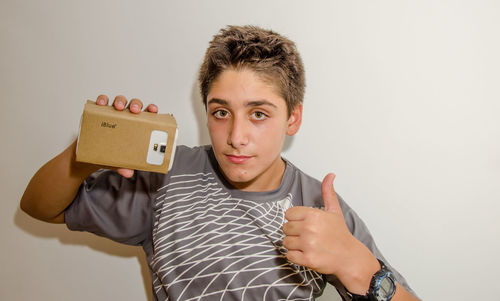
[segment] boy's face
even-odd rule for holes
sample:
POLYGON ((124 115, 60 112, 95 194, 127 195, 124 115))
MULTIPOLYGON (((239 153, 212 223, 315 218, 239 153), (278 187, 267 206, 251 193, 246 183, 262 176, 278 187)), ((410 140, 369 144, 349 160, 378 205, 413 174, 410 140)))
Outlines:
POLYGON ((285 101, 271 84, 261 80, 256 73, 248 69, 238 70, 230 69, 222 72, 212 84, 207 97, 207 123, 215 155, 222 172, 228 182, 238 189, 249 191, 266 191, 278 188, 284 171, 285 165, 281 158, 281 151, 286 135, 294 135, 300 127, 302 112, 302 106, 296 107, 288 118, 287 107, 285 101))

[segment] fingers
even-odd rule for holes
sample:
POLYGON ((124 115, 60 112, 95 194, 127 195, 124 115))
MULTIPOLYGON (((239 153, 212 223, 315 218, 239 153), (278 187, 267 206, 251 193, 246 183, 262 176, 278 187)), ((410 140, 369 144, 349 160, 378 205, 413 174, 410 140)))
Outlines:
POLYGON ((121 111, 125 109, 126 108, 127 100, 125 96, 121 95, 117 96, 116 96, 113 102, 113 107, 117 110, 121 111))
POLYGON ((147 106, 146 111, 154 113, 158 113, 158 108, 155 104, 151 104, 147 106))
POLYGON ((136 98, 132 98, 129 104, 129 110, 133 113, 140 113, 141 110, 143 106, 143 102, 136 98))
POLYGON ((294 250, 301 250, 301 242, 300 237, 296 236, 287 236, 283 239, 282 243, 285 248, 289 251, 294 250))
POLYGON ((96 102, 99 105, 104 105, 102 106, 108 105, 109 100, 107 96, 102 94, 97 97, 96 102))
MULTIPOLYGON (((113 104, 114 108, 120 111, 121 111, 127 108, 127 98, 122 95, 118 95, 120 96, 116 96, 113 102, 113 104)), ((143 106, 143 105, 142 101, 136 98, 132 98, 128 106, 129 110, 133 113, 140 113, 143 106)))
POLYGON ((288 209, 285 213, 285 218, 289 221, 298 221, 303 220, 307 218, 309 214, 313 213, 314 211, 319 209, 301 206, 295 206, 293 207, 288 209))
POLYGON ((297 236, 301 234, 301 222, 299 221, 289 221, 283 225, 283 233, 286 235, 290 235, 297 236))
POLYGON ((303 259, 304 256, 302 251, 298 250, 289 250, 286 255, 286 258, 290 261, 296 264, 301 265, 306 265, 302 263, 303 259))
MULTIPOLYGON (((112 106, 117 110, 121 111, 127 108, 127 102, 128 102, 126 97, 122 95, 115 96, 112 106)), ((143 107, 143 103, 139 98, 134 98, 129 101, 128 108, 132 113, 136 114, 140 113, 143 107)), ((106 95, 101 94, 97 97, 96 102, 99 105, 108 105, 109 99, 106 95)), ((144 111, 155 113, 158 113, 158 107, 153 104, 149 104, 144 111)))
POLYGON ((130 169, 120 168, 118 168, 116 169, 117 173, 126 178, 131 178, 134 174, 134 170, 130 169))
POLYGON ((329 173, 324 179, 322 183, 322 194, 323 200, 325 207, 325 211, 330 212, 336 212, 342 214, 342 213, 338 200, 337 195, 334 189, 333 183, 335 178, 335 174, 331 173, 329 173))
POLYGON ((309 268, 314 269, 316 268, 315 264, 315 260, 314 256, 312 257, 310 253, 303 251, 305 250, 300 249, 300 246, 295 246, 296 243, 300 243, 293 240, 287 242, 288 248, 285 244, 285 239, 284 241, 284 247, 287 248, 286 257, 289 261, 298 265, 304 266, 309 268))

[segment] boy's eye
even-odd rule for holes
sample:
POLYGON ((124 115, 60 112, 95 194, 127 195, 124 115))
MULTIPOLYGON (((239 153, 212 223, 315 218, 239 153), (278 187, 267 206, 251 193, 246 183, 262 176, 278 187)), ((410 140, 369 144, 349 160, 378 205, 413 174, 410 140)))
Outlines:
POLYGON ((229 114, 229 112, 224 110, 218 110, 214 112, 213 115, 217 118, 221 119, 226 118, 229 114))
POLYGON ((252 114, 254 118, 254 119, 259 120, 265 119, 268 116, 265 113, 258 111, 254 112, 252 114))

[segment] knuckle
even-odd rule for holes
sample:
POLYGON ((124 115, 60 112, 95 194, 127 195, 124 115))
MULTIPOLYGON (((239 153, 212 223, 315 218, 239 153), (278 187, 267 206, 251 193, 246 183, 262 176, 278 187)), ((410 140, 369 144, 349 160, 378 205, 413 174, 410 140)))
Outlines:
POLYGON ((294 251, 288 251, 285 256, 288 261, 294 264, 301 265, 305 265, 303 261, 303 258, 300 252, 294 251))
POLYGON ((312 269, 316 269, 317 268, 317 264, 316 260, 315 255, 309 252, 310 253, 306 253, 304 257, 304 265, 312 269))
POLYGON ((139 99, 135 98, 134 98, 130 100, 129 105, 129 109, 134 113, 139 113, 142 108, 143 104, 142 103, 139 99))
POLYGON ((322 212, 320 210, 316 209, 315 210, 311 210, 310 213, 310 217, 314 220, 318 220, 316 219, 320 218, 322 212))
POLYGON ((96 103, 99 105, 106 105, 108 104, 108 100, 109 100, 107 96, 103 94, 99 94, 101 95, 98 95, 96 99, 96 103))
POLYGON ((318 230, 315 223, 311 222, 308 222, 304 227, 304 232, 305 232, 309 235, 316 235, 318 232, 318 230))
POLYGON ((154 104, 149 104, 147 108, 148 111, 153 112, 157 112, 158 110, 158 106, 154 104))
POLYGON ((290 227, 288 222, 284 224, 282 228, 284 234, 290 233, 289 232, 290 229, 288 228, 290 227))
POLYGON ((311 267, 311 262, 312 264, 311 260, 312 262, 311 256, 310 254, 306 252, 303 257, 303 265, 309 267, 311 267))
POLYGON ((125 103, 127 102, 127 98, 126 97, 122 95, 119 95, 115 97, 115 102, 125 103))
POLYGON ((309 250, 314 250, 316 243, 315 239, 310 237, 310 238, 306 240, 303 242, 303 246, 304 250, 308 251, 309 250))

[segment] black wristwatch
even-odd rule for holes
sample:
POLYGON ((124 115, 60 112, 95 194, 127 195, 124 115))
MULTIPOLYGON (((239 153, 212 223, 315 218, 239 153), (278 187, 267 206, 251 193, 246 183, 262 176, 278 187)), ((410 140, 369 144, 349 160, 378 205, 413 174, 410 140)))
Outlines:
POLYGON ((381 266, 381 269, 373 275, 370 285, 369 289, 366 295, 359 295, 348 292, 347 293, 353 301, 361 301, 365 300, 372 301, 387 301, 391 300, 395 293, 396 289, 396 280, 394 275, 385 265, 381 260, 378 260, 381 266))

